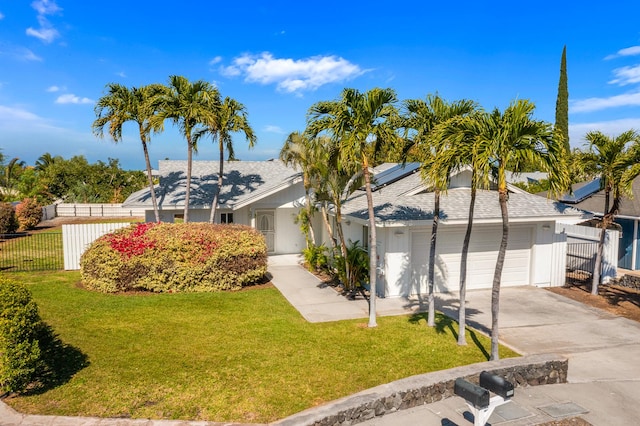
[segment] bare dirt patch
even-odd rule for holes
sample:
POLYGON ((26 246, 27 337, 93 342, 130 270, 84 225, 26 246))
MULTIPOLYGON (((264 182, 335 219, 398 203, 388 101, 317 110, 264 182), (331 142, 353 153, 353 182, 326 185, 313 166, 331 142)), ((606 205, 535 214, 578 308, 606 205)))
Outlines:
POLYGON ((640 322, 640 290, 631 288, 614 285, 599 285, 599 295, 591 295, 591 285, 587 283, 582 283, 565 287, 556 287, 548 288, 547 290, 564 296, 590 306, 601 309, 616 315, 640 322))

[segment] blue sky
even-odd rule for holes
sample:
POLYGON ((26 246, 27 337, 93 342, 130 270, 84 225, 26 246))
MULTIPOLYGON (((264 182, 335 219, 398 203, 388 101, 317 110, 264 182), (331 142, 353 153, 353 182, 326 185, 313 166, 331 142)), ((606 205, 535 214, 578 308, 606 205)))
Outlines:
MULTIPOLYGON (((228 2, 184 0, 180 2, 113 0, 106 3, 72 0, 0 0, 0 149, 7 158, 18 157, 31 165, 44 152, 62 156, 83 155, 91 161, 119 158, 125 168, 143 168, 144 164, 136 127, 125 124, 123 142, 116 145, 107 138, 99 140, 91 133, 95 101, 104 94, 105 84, 116 81, 129 87, 168 82, 169 75, 183 75, 191 80, 207 80, 217 85, 222 95, 234 98, 247 106, 250 122, 259 137, 255 149, 249 150, 240 134, 235 139, 236 155, 245 161, 275 158, 288 133, 304 129, 307 109, 316 101, 336 99, 345 86, 365 90, 375 87, 392 87, 400 100, 423 97, 434 92, 449 100, 472 99, 488 110, 506 107, 513 99, 528 99, 536 103, 536 118, 553 122, 562 48, 567 44, 571 145, 582 147, 584 134, 591 129, 614 135, 631 128, 640 129, 640 1, 435 2, 425 1, 388 2, 327 0, 323 2, 248 1, 228 2)), ((152 137, 150 152, 152 159, 186 159, 186 143, 168 121, 164 133, 152 137)), ((216 159, 213 144, 202 141, 196 159, 216 159)))

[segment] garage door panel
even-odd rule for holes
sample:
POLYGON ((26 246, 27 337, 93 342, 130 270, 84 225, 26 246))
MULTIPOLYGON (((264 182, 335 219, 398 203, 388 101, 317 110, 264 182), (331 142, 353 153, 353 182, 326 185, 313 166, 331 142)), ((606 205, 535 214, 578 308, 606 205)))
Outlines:
MULTIPOLYGON (((501 226, 474 230, 469 247, 468 262, 467 289, 490 288, 492 284, 501 236, 501 226)), ((437 291, 458 291, 459 285, 461 252, 464 235, 464 230, 448 230, 440 228, 437 243, 436 268, 435 273, 437 291)), ((523 285, 529 282, 530 270, 532 227, 511 227, 509 237, 509 241, 503 269, 501 284, 505 286, 523 285)), ((420 284, 412 284, 412 294, 418 291, 427 292, 428 259, 430 231, 412 232, 412 269, 413 281, 420 284), (420 256, 413 256, 414 250, 419 250, 420 256)))

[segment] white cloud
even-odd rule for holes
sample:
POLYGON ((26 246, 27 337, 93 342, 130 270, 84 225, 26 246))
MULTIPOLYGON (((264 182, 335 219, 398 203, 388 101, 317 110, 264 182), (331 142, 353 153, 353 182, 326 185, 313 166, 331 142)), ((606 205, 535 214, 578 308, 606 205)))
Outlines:
POLYGON ((215 57, 209 61, 209 65, 214 65, 220 63, 222 61, 222 57, 221 56, 217 56, 215 57))
POLYGON ((633 66, 627 66, 613 70, 613 72, 616 77, 608 83, 612 84, 617 84, 621 86, 627 85, 629 84, 640 83, 640 65, 633 66))
POLYGON ((266 132, 279 134, 283 134, 285 133, 283 129, 281 127, 274 125, 267 125, 264 127, 264 131, 266 132))
POLYGON ((305 59, 275 58, 268 51, 259 55, 246 54, 235 58, 232 65, 225 67, 221 67, 220 72, 226 76, 244 75, 246 82, 254 82, 265 85, 270 84, 276 84, 278 90, 290 93, 315 90, 323 85, 355 78, 365 72, 358 66, 340 57, 332 56, 317 56, 305 59))
POLYGON ((9 45, 2 45, 0 42, 0 56, 6 55, 22 61, 42 61, 42 58, 33 53, 32 51, 26 48, 9 45))
POLYGON ((619 95, 603 98, 594 97, 575 101, 570 106, 570 110, 572 113, 583 112, 591 112, 610 108, 628 106, 640 106, 640 92, 630 92, 619 95))
POLYGON ((608 55, 605 59, 605 60, 609 60, 614 59, 619 57, 630 56, 640 55, 640 46, 632 46, 630 47, 622 49, 615 53, 617 54, 608 55))
POLYGON ((63 88, 61 88, 55 85, 49 87, 45 90, 48 92, 53 93, 63 90, 63 88))
POLYGON ((57 5, 55 1, 45 0, 37 0, 31 3, 32 8, 36 10, 39 15, 52 15, 63 10, 57 5))
POLYGON ((81 98, 73 94, 63 94, 65 95, 61 95, 56 99, 55 103, 58 104, 89 104, 94 103, 94 101, 90 99, 85 97, 81 98))
POLYGON ((640 118, 628 118, 626 119, 622 119, 598 122, 570 124, 569 129, 570 139, 572 146, 578 147, 583 145, 587 141, 583 138, 589 131, 599 131, 609 136, 617 136, 626 131, 633 129, 640 130, 640 118))
POLYGON ((5 122, 9 123, 17 121, 30 121, 30 122, 43 120, 39 116, 19 107, 12 107, 0 105, 0 112, 1 122, 5 122))
POLYGON ((40 28, 35 28, 31 27, 27 28, 26 33, 27 35, 35 37, 41 40, 45 43, 50 43, 61 35, 58 32, 45 16, 55 14, 63 10, 53 1, 47 0, 38 0, 31 3, 32 8, 38 12, 37 18, 40 28))
POLYGON ((121 72, 116 73, 116 75, 122 78, 126 78, 127 76, 125 72, 121 71, 121 72))

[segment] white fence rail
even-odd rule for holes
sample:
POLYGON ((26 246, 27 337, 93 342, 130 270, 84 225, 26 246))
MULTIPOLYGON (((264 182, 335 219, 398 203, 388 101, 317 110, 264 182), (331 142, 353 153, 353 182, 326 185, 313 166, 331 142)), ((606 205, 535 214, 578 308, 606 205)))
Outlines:
MULTIPOLYGON (((619 231, 613 230, 607 230, 603 250, 601 279, 604 284, 617 277, 618 250, 619 244, 619 231)), ((576 243, 595 243, 599 242, 601 229, 599 228, 588 227, 579 225, 563 224, 558 223, 556 226, 556 234, 561 233, 566 233, 567 237, 567 244, 576 243)))
POLYGON ((53 216, 64 217, 145 217, 145 208, 123 208, 121 204, 78 204, 63 203, 55 205, 55 211, 53 216))
POLYGON ((76 270, 80 269, 80 258, 88 246, 95 240, 101 236, 115 230, 131 225, 131 223, 96 223, 94 224, 71 224, 62 226, 63 236, 64 266, 65 270, 76 270))
POLYGON ((556 232, 553 237, 551 263, 551 279, 550 286, 555 287, 561 287, 565 285, 566 281, 567 250, 567 234, 564 232, 556 232))

